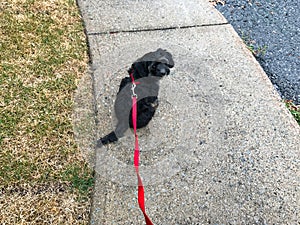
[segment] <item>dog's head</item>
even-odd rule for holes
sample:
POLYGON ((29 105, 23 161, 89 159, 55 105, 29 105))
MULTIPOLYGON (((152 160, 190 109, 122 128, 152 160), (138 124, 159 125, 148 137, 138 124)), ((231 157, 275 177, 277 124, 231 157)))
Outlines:
POLYGON ((164 50, 160 48, 154 52, 151 52, 146 54, 142 57, 134 62, 129 72, 130 73, 134 72, 135 79, 150 76, 162 77, 166 75, 169 75, 170 71, 170 68, 174 67, 174 62, 171 54, 165 50, 164 50))
POLYGON ((169 75, 170 71, 168 64, 163 63, 159 62, 151 62, 149 66, 148 67, 148 68, 150 75, 158 77, 162 77, 166 75, 169 75))

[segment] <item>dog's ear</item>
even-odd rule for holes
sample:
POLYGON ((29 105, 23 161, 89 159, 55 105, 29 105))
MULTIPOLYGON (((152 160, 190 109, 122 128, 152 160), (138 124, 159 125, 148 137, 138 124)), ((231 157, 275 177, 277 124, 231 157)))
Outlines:
POLYGON ((135 61, 138 62, 154 62, 163 63, 167 65, 170 68, 174 67, 174 62, 171 54, 166 50, 159 48, 154 52, 150 52, 146 54, 142 57, 135 61))
POLYGON ((157 59, 155 60, 158 62, 160 62, 166 64, 169 68, 173 68, 174 66, 174 61, 172 56, 171 53, 170 53, 166 50, 160 48, 156 50, 155 54, 157 59))

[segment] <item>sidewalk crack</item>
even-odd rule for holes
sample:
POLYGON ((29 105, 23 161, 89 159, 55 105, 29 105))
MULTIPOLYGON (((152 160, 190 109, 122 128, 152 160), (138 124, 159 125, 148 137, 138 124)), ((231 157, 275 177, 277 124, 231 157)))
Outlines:
POLYGON ((207 27, 220 26, 227 25, 230 23, 226 22, 224 23, 207 24, 197 25, 192 25, 180 26, 176 26, 157 28, 149 28, 139 29, 121 30, 116 30, 97 32, 87 32, 87 35, 93 35, 91 36, 98 35, 114 34, 123 33, 137 33, 142 32, 161 31, 171 30, 182 29, 186 29, 203 27, 207 27))

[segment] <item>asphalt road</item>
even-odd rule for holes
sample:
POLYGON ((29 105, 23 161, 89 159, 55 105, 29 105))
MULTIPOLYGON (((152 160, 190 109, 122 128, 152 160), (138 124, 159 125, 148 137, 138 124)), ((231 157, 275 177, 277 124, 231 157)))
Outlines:
POLYGON ((247 44, 252 47, 256 54, 256 58, 261 65, 280 94, 282 98, 292 100, 297 104, 300 104, 300 16, 300 1, 286 0, 226 0, 225 5, 218 4, 216 7, 225 17, 247 44))

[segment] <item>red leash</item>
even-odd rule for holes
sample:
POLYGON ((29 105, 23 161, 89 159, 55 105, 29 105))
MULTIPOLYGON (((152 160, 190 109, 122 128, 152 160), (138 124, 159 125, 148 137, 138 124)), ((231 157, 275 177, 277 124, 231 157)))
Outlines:
POLYGON ((153 225, 152 221, 150 219, 146 213, 145 208, 144 191, 144 187, 142 183, 142 180, 139 174, 139 148, 138 137, 136 129, 137 119, 137 96, 134 91, 134 87, 135 88, 137 83, 135 81, 132 73, 130 74, 132 81, 132 118, 134 133, 135 137, 135 141, 134 160, 134 164, 138 180, 138 203, 140 208, 144 215, 145 219, 146 225, 153 225))

